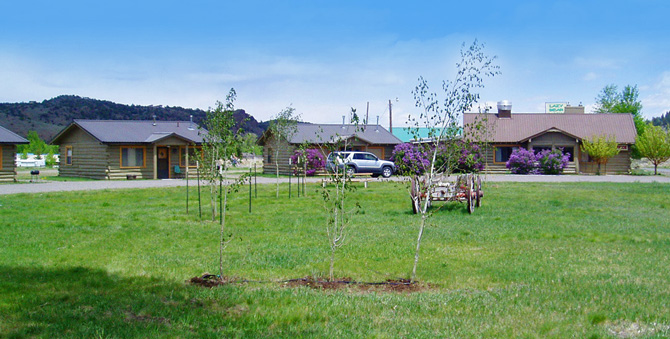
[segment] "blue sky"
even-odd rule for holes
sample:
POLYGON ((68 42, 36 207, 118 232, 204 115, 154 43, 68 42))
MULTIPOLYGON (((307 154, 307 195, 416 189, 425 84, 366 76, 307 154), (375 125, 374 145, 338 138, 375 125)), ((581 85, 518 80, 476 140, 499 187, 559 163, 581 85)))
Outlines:
POLYGON ((353 107, 365 114, 367 101, 372 122, 379 116, 383 125, 389 124, 388 99, 393 99, 393 126, 406 124, 408 115, 417 113, 411 91, 423 75, 435 90, 440 90, 442 80, 453 78, 461 44, 477 40, 485 44, 487 54, 496 56, 503 74, 487 80, 481 94, 482 101, 512 100, 514 112, 544 112, 544 102, 583 103, 589 112, 599 91, 607 84, 638 86, 647 119, 670 110, 670 25, 666 24, 670 8, 668 1, 417 1, 124 1, 27 1, 0 1, 0 90, 0 102, 42 101, 65 93, 128 104, 177 106, 207 109, 234 87, 238 93, 237 108, 243 108, 259 120, 267 120, 290 104, 308 122, 337 123, 353 107))

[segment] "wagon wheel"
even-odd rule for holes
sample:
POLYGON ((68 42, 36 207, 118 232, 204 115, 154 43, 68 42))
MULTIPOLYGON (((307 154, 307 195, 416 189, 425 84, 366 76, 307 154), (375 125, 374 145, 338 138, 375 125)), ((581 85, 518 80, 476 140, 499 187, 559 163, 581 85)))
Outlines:
POLYGON ((466 184, 467 186, 466 191, 467 203, 467 207, 468 213, 472 214, 474 212, 475 206, 475 199, 473 196, 474 191, 475 187, 474 182, 474 178, 469 176, 466 179, 466 184))
POLYGON ((412 209, 414 214, 418 214, 420 210, 420 195, 418 187, 418 183, 415 177, 413 177, 412 176, 410 186, 411 184, 411 188, 410 192, 412 204, 412 209))
POLYGON ((479 175, 477 175, 476 182, 476 202, 475 207, 480 207, 481 205, 481 199, 483 194, 481 186, 481 179, 479 175))

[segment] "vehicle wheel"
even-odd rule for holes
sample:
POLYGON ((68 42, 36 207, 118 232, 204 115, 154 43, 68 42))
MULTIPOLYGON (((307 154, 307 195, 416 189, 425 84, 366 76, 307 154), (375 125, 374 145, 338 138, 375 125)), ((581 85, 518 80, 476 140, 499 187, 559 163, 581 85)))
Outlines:
POLYGON ((467 186, 466 190, 467 202, 467 207, 468 213, 472 214, 474 212, 475 206, 475 200, 473 196, 474 190, 474 178, 469 178, 469 176, 466 180, 466 184, 467 186))
POLYGON ((410 182, 410 194, 412 205, 412 209, 414 214, 418 214, 420 210, 420 204, 419 193, 417 187, 417 183, 415 178, 412 178, 410 182))
POLYGON ((393 173, 392 168, 387 166, 382 169, 382 176, 385 178, 389 178, 393 173))
POLYGON ((348 166, 346 169, 346 175, 349 177, 353 177, 353 176, 356 172, 355 168, 352 166, 348 166))
POLYGON ((481 179, 477 174, 476 185, 476 202, 475 206, 478 207, 482 206, 481 205, 482 192, 481 185, 481 179))

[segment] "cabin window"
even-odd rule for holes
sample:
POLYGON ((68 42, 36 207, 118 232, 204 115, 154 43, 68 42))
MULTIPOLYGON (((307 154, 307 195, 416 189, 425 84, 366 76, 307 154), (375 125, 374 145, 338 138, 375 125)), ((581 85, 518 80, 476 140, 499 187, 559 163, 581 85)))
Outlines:
POLYGON ((73 150, 72 146, 66 146, 65 149, 65 164, 68 165, 72 165, 72 160, 73 150))
POLYGON ((574 147, 570 146, 565 146, 563 147, 556 147, 559 149, 565 154, 569 154, 568 160, 569 162, 573 162, 574 160, 574 147))
POLYGON ((536 154, 546 150, 552 151, 552 147, 550 146, 533 146, 532 148, 533 150, 536 154))
MULTIPOLYGON (((189 167, 196 167, 198 158, 197 153, 200 152, 202 158, 202 148, 201 146, 197 146, 195 147, 188 147, 188 155, 189 167)), ((180 147, 180 160, 179 162, 181 167, 186 167, 186 147, 181 146, 183 147, 180 147)))
POLYGON ((272 163, 272 149, 270 148, 268 148, 267 153, 267 163, 272 163))
POLYGON ((121 168, 139 168, 145 166, 145 147, 136 147, 121 147, 121 168))
POLYGON ((499 147, 495 147, 495 157, 494 162, 500 163, 504 163, 508 161, 511 155, 514 150, 518 149, 518 146, 497 146, 499 147))

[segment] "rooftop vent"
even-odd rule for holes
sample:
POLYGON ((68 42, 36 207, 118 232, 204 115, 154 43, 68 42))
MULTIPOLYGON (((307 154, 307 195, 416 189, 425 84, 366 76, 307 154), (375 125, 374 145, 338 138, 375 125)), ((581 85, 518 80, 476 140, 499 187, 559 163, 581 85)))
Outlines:
POLYGON ((511 118, 512 102, 508 100, 502 100, 497 103, 498 115, 498 117, 503 118, 511 118))

